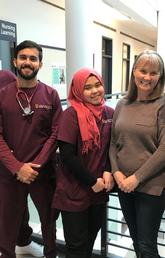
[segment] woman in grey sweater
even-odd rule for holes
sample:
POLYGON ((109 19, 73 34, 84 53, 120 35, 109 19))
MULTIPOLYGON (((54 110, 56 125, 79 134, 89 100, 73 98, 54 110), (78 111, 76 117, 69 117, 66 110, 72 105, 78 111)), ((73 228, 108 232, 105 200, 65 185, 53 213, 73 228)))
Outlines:
POLYGON ((125 98, 119 101, 114 114, 110 152, 110 156, 113 174, 119 188, 118 193, 122 210, 130 232, 136 254, 138 258, 156 258, 160 257, 158 253, 157 244, 157 238, 163 212, 165 208, 165 100, 163 95, 165 75, 164 70, 164 64, 160 55, 154 51, 149 50, 141 53, 136 59, 133 66, 128 92, 125 98))

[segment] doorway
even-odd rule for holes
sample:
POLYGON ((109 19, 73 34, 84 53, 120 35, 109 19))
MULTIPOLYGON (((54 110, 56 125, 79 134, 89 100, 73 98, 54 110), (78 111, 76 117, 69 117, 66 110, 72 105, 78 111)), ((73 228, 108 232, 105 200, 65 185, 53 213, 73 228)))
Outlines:
POLYGON ((112 39, 107 38, 103 37, 102 40, 102 76, 104 80, 105 86, 105 94, 111 94, 112 92, 112 39))

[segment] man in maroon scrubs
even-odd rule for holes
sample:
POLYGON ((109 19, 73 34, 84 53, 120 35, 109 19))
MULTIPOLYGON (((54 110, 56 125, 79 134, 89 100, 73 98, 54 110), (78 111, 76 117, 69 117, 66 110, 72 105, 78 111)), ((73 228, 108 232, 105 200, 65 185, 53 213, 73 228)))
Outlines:
POLYGON ((2 258, 15 258, 15 248, 23 216, 27 206, 27 197, 29 193, 38 211, 40 219, 44 246, 44 254, 46 258, 54 258, 56 254, 54 228, 54 223, 51 217, 51 204, 53 192, 52 175, 51 156, 56 148, 57 131, 59 120, 62 110, 59 97, 55 90, 41 82, 37 80, 37 74, 42 65, 42 49, 37 43, 27 40, 19 44, 16 48, 14 62, 18 74, 16 83, 15 81, 0 90, 0 183, 0 252, 2 258))
MULTIPOLYGON (((31 236, 33 231, 31 227, 29 225, 29 217, 28 204, 27 207, 24 213, 24 216, 23 216, 21 225, 18 237, 17 239, 16 254, 30 254, 36 257, 41 257, 43 253, 41 246, 31 240, 31 236)), ((16 81, 16 75, 12 72, 9 70, 0 70, 0 89, 15 81, 16 81)))

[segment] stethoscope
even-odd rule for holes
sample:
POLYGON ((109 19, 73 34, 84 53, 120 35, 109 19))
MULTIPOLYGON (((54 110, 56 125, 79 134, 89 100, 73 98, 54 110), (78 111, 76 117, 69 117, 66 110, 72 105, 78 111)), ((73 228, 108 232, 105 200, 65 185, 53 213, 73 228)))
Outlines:
POLYGON ((32 110, 31 105, 31 101, 37 89, 37 86, 39 85, 37 85, 34 92, 33 93, 30 97, 27 95, 25 91, 21 90, 18 87, 17 90, 18 88, 16 95, 16 99, 19 105, 23 112, 22 115, 25 116, 29 116, 33 114, 34 112, 34 110, 32 110), (27 105, 24 107, 21 101, 21 95, 24 96, 25 101, 26 99, 27 105))

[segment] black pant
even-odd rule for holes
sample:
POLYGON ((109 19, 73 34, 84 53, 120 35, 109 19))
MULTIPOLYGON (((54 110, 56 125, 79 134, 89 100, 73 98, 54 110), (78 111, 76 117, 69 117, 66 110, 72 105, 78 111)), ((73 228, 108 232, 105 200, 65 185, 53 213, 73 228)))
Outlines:
POLYGON ((69 258, 90 258, 92 254, 93 247, 97 234, 100 229, 102 225, 103 217, 105 210, 105 204, 100 204, 102 205, 94 205, 88 208, 87 210, 79 212, 73 212, 63 211, 61 212, 62 216, 63 226, 64 230, 64 234, 66 245, 66 257, 69 258))
POLYGON ((118 195, 119 193, 119 198, 124 217, 128 226, 135 250, 137 257, 146 258, 159 258, 157 246, 157 238, 160 225, 162 216, 165 208, 165 190, 161 196, 156 196, 150 195, 143 193, 137 192, 129 193, 125 193, 119 190, 118 195))

